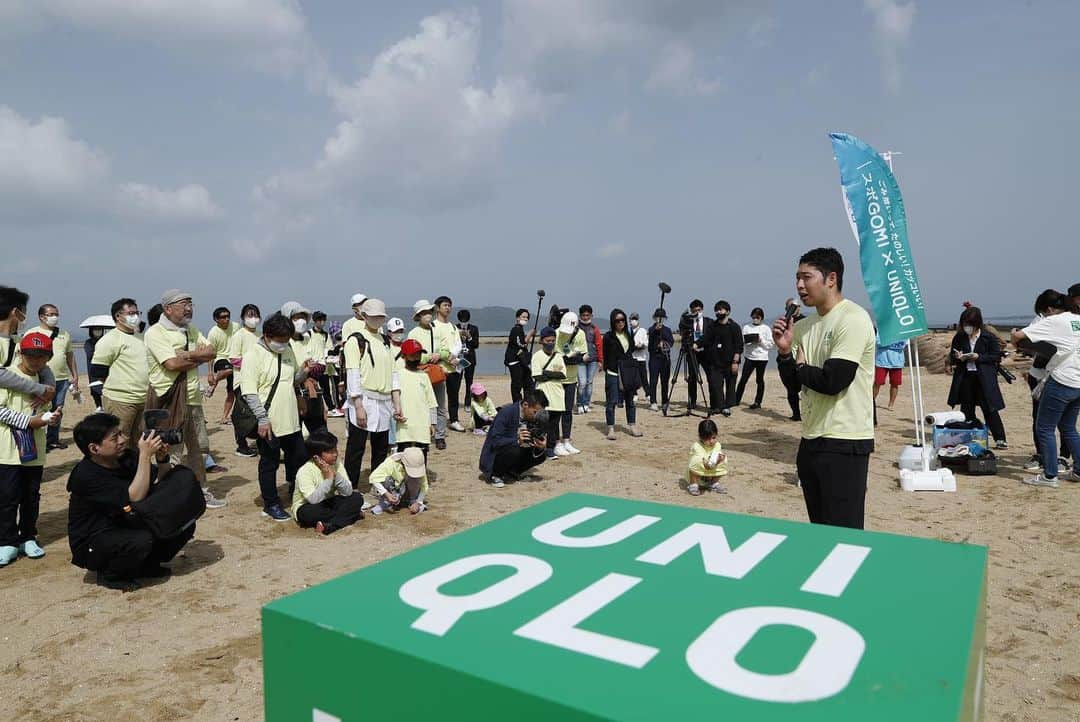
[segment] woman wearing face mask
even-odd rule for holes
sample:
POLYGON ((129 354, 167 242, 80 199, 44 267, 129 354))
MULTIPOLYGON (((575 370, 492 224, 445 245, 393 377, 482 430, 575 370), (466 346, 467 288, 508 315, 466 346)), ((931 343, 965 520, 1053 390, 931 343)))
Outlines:
POLYGON ((530 321, 530 313, 527 309, 519 308, 515 313, 515 323, 509 333, 508 340, 504 356, 504 364, 507 368, 510 375, 511 396, 514 403, 520 403, 523 393, 532 390, 532 380, 529 367, 528 347, 534 337, 533 331, 525 331, 530 321))
POLYGON ((307 461, 293 387, 306 379, 310 362, 298 363, 290 343, 295 330, 293 323, 279 312, 263 323, 263 335, 244 356, 241 367, 240 384, 244 400, 257 419, 258 477, 263 503, 262 515, 280 523, 290 519, 284 510, 277 492, 276 474, 284 452, 286 479, 289 483, 289 498, 291 498, 297 470, 307 461))
POLYGON ((751 373, 756 374, 756 388, 755 401, 747 408, 760 410, 765 390, 764 378, 770 351, 775 346, 770 327, 764 324, 764 310, 757 306, 751 312, 751 322, 742 327, 744 346, 744 363, 736 391, 736 405, 741 404, 744 392, 751 373))
POLYGON ((1001 343, 994 333, 985 332, 981 310, 973 306, 965 309, 959 320, 960 329, 952 340, 949 360, 953 367, 953 378, 947 402, 951 408, 959 404, 968 421, 974 419, 976 405, 981 408, 997 449, 1008 449, 1004 427, 999 413, 1005 405, 998 383, 997 367, 1001 359, 1001 343))
MULTIPOLYGON (((638 367, 639 388, 644 392, 648 382, 648 331, 640 325, 640 318, 638 312, 631 312, 629 320, 629 327, 633 341, 631 355, 638 367)), ((626 403, 637 404, 636 391, 633 397, 626 399, 626 403)))
MULTIPOLYGON (((241 328, 230 339, 227 353, 232 370, 226 372, 234 375, 234 380, 240 377, 243 357, 252 349, 259 339, 258 329, 261 322, 261 312, 255 304, 245 304, 241 311, 241 328)), ((242 457, 252 458, 258 455, 257 451, 249 445, 248 440, 234 430, 236 445, 235 455, 242 457)), ((243 396, 243 390, 235 383, 235 394, 243 396)), ((218 372, 219 378, 227 371, 218 372)))

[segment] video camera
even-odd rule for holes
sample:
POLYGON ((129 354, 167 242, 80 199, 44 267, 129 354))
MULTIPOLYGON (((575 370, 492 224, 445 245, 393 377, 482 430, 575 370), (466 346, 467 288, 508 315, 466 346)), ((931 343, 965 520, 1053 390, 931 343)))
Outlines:
POLYGON ((180 429, 170 428, 161 428, 159 425, 167 421, 169 414, 168 410, 164 409, 144 410, 144 433, 152 431, 156 431, 158 436, 164 444, 171 445, 169 446, 182 444, 182 433, 180 429))
MULTIPOLYGON (((546 409, 542 409, 537 411, 533 418, 529 420, 524 419, 520 422, 519 429, 523 429, 528 432, 532 440, 546 437, 548 432, 548 427, 550 416, 546 409)), ((531 446, 531 443, 524 445, 525 446, 531 446)))

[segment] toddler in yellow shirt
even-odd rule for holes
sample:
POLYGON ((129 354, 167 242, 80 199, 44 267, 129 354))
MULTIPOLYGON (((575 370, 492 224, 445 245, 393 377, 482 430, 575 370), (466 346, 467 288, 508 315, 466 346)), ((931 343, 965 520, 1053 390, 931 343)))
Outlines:
POLYGON ((720 477, 727 475, 726 455, 722 451, 718 436, 718 428, 710 418, 700 421, 698 428, 698 440, 691 447, 687 473, 688 491, 691 495, 697 496, 704 490, 725 493, 725 489, 719 482, 720 477))

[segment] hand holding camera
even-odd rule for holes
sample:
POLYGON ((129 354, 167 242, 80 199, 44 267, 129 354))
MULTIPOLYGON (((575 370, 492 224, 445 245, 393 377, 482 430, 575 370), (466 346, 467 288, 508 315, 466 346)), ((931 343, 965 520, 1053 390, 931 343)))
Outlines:
POLYGON ((138 448, 140 456, 149 455, 154 455, 156 456, 168 451, 168 445, 165 444, 157 431, 152 429, 143 432, 138 441, 138 448))
POLYGON ((168 410, 162 409, 144 411, 144 428, 147 432, 154 431, 161 440, 163 444, 170 445, 178 445, 182 443, 181 429, 171 428, 163 428, 162 425, 168 421, 169 414, 168 410))

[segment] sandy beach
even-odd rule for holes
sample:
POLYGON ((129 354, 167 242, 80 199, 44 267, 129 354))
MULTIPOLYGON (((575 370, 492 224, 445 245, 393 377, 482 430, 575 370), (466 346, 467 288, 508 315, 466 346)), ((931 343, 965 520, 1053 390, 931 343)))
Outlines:
MULTIPOLYGON (((726 495, 688 496, 678 485, 698 418, 669 419, 641 408, 642 440, 623 433, 613 442, 603 439, 603 407, 575 420, 573 441, 585 453, 541 466, 542 480, 493 489, 478 480, 476 464, 482 438, 451 433, 447 452, 432 452, 432 468, 438 472, 427 514, 368 517, 355 526, 323 539, 290 523, 276 524, 260 517, 255 460, 233 456, 231 428, 210 423, 212 449, 229 472, 210 476, 211 490, 229 500, 226 509, 207 511, 194 539, 173 563, 174 577, 126 594, 94 586, 90 575, 68 563, 66 478, 79 455, 74 445, 48 456, 38 537, 48 554, 42 561, 21 560, 0 571, 0 680, 7 720, 262 720, 260 607, 267 602, 563 492, 581 491, 803 521, 805 517, 801 493, 792 483, 799 425, 790 421, 781 383, 771 366, 764 410, 737 409, 731 419, 716 417, 732 471, 726 495)), ((882 410, 866 500, 868 529, 990 547, 985 719, 996 721, 1065 722, 1080 718, 1080 484, 1062 483, 1061 489, 1036 489, 1018 483, 1031 450, 1029 397, 1022 381, 1002 388, 1008 407, 1003 414, 1012 448, 1001 453, 998 477, 959 477, 957 494, 905 493, 898 488, 895 459, 912 434, 912 405, 907 385, 893 411, 882 410)), ((950 377, 928 374, 924 379, 927 410, 943 410, 950 377)), ((507 376, 483 378, 497 404, 509 399, 507 376)), ((62 438, 70 442, 70 427, 92 408, 69 403, 62 438)), ((208 401, 207 419, 219 419, 223 392, 208 401)), ((329 428, 344 437, 344 420, 332 418, 329 428)), ((932 598, 919 611, 932 614, 932 598)))

